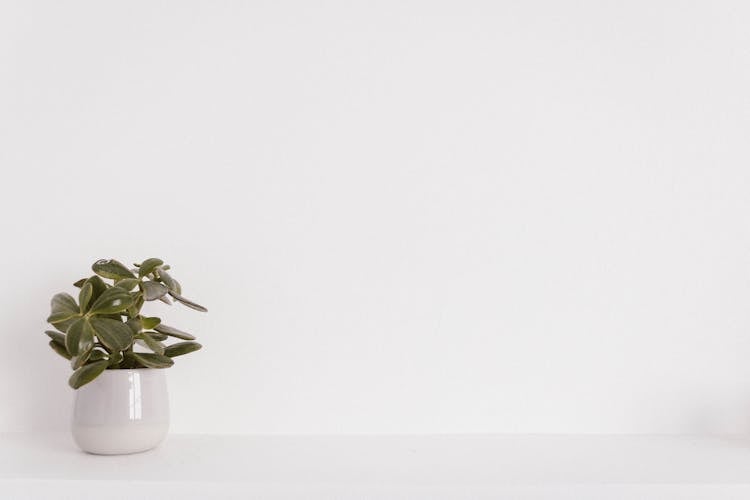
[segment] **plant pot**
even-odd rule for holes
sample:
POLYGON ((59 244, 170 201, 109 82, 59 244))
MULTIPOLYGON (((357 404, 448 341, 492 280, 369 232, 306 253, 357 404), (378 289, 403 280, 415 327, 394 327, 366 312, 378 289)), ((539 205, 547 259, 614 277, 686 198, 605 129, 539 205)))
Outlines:
POLYGON ((159 445, 167 435, 169 423, 169 405, 165 369, 120 369, 106 370, 94 380, 78 389, 75 398, 72 427, 72 432, 75 442, 83 451, 94 454, 111 455, 137 453, 151 449, 159 445))

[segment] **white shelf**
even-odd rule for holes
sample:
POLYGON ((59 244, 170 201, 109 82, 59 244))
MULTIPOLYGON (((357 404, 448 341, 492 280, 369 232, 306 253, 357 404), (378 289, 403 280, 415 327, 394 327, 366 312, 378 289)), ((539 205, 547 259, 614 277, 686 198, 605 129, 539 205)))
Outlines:
POLYGON ((579 500, 596 499, 750 499, 750 439, 731 437, 553 435, 381 436, 209 436, 172 435, 158 450, 130 456, 99 457, 80 453, 66 434, 0 434, 0 496, 3 500, 32 499, 118 500, 123 499, 308 499, 463 499, 486 498, 579 500))

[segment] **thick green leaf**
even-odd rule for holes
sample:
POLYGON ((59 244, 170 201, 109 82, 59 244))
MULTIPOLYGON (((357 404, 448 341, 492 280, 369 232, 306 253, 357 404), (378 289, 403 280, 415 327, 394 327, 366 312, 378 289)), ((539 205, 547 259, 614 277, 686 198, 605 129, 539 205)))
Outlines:
POLYGON ((94 340, 94 332, 88 319, 86 318, 80 318, 69 327, 65 339, 65 345, 68 353, 74 357, 93 348, 94 340))
POLYGON ((112 351, 122 351, 131 345, 133 341, 133 334, 129 326, 122 322, 114 319, 94 317, 90 319, 90 323, 99 341, 112 351))
POLYGON ((85 351, 80 352, 77 356, 73 356, 70 361, 72 369, 76 370, 85 364, 89 359, 93 350, 93 343, 91 348, 85 351))
POLYGON ((207 308, 189 300, 172 291, 168 292, 173 298, 189 308, 202 312, 208 312, 207 308))
POLYGON ((166 334, 154 331, 148 331, 147 333, 154 339, 158 341, 163 341, 167 340, 168 336, 166 334))
POLYGON ((122 317, 122 313, 111 313, 109 314, 98 314, 96 315, 97 317, 113 319, 119 321, 121 321, 122 317))
POLYGON ((64 358, 68 360, 72 359, 71 358, 64 346, 65 345, 61 345, 53 340, 49 341, 49 346, 58 354, 64 358))
POLYGON ((54 295, 51 301, 51 313, 47 320, 49 323, 56 324, 71 319, 80 314, 78 305, 73 297, 66 293, 59 293, 54 295))
POLYGON ((125 355, 132 358, 145 367, 150 368, 166 368, 171 366, 175 363, 168 357, 154 353, 145 353, 129 352, 125 355))
POLYGON ((139 318, 131 318, 126 321, 126 325, 131 329, 131 331, 134 335, 138 333, 142 330, 143 326, 142 325, 142 320, 139 318))
POLYGON ((49 336, 53 341, 64 347, 65 345, 65 335, 59 332, 53 331, 47 330, 49 331, 45 331, 45 334, 49 336))
POLYGON ((145 281, 140 283, 140 286, 143 292, 145 301, 149 301, 156 300, 166 295, 169 290, 166 286, 162 284, 155 281, 145 281))
POLYGON ((188 333, 162 323, 154 328, 158 332, 174 337, 186 340, 195 340, 196 337, 188 333))
MULTIPOLYGON (((54 325, 59 328, 61 323, 65 322, 67 320, 71 320, 75 319, 81 315, 79 313, 71 314, 67 312, 59 312, 57 313, 53 313, 47 318, 47 322, 54 325)), ((68 326, 61 328, 66 330, 68 326)))
POLYGON ((139 280, 135 278, 126 278, 116 282, 115 285, 117 287, 122 288, 128 292, 133 290, 138 284, 139 280))
POLYGON ((174 357, 190 353, 201 349, 202 345, 196 342, 180 342, 166 347, 164 354, 169 357, 174 357))
POLYGON ((110 279, 131 278, 135 278, 128 268, 121 263, 113 259, 100 259, 92 265, 92 269, 95 273, 104 278, 110 279))
POLYGON ((117 287, 111 287, 104 291, 92 305, 89 311, 94 314, 106 314, 117 313, 125 310, 133 304, 133 297, 124 289, 117 287))
POLYGON ((106 289, 111 286, 103 281, 98 275, 93 275, 86 280, 92 285, 93 289, 92 297, 91 298, 91 302, 96 301, 106 289))
POLYGON ((143 333, 139 334, 139 337, 142 342, 142 344, 153 351, 158 354, 164 354, 165 346, 160 342, 156 340, 147 333, 143 333))
POLYGON ((81 288, 83 285, 87 280, 87 278, 83 278, 73 283, 73 286, 79 288, 81 288))
POLYGON ((50 321, 56 329, 64 332, 68 330, 71 325, 80 318, 80 314, 73 317, 65 320, 58 321, 56 320, 50 321))
POLYGON ((79 295, 80 313, 82 314, 86 312, 91 298, 93 294, 93 285, 89 282, 85 282, 81 288, 79 295))
POLYGON ((44 332, 50 337, 50 347, 54 350, 59 354, 69 360, 71 357, 67 350, 65 343, 65 335, 59 332, 49 330, 44 332))
POLYGON ((134 298, 135 301, 132 306, 129 307, 127 311, 129 316, 134 317, 138 315, 145 302, 142 293, 139 288, 139 290, 131 294, 134 298))
POLYGON ((63 292, 54 295, 51 301, 51 312, 70 312, 74 314, 79 313, 79 308, 74 298, 68 294, 63 292))
POLYGON ((114 351, 116 352, 112 352, 109 356, 109 366, 114 366, 118 364, 123 361, 123 356, 122 352, 118 351, 114 351))
POLYGON ((89 362, 90 361, 108 360, 108 353, 104 351, 98 349, 94 349, 91 354, 89 358, 89 362))
POLYGON ((140 278, 144 277, 153 272, 156 268, 165 263, 161 259, 155 258, 150 258, 143 261, 140 265, 138 272, 140 278))
POLYGON ((178 294, 178 295, 182 293, 180 284, 173 278, 163 269, 159 269, 158 272, 159 279, 172 291, 178 294))
POLYGON ((158 325, 159 325, 161 321, 160 318, 156 317, 142 317, 141 319, 143 328, 149 330, 153 329, 154 328, 158 325))
POLYGON ((79 368, 73 373, 69 379, 69 384, 73 389, 77 389, 93 380, 101 374, 108 366, 108 361, 104 360, 100 360, 83 366, 79 368))

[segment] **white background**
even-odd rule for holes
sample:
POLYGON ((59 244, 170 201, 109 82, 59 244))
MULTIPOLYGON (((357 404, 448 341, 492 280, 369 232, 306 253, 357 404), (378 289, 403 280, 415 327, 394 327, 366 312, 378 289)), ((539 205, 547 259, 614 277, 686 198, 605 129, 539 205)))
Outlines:
POLYGON ((169 372, 174 432, 238 433, 631 432, 747 432, 750 426, 750 8, 746 2, 435 2, 379 2, 3 2, 0 6, 0 199, 2 285, 0 289, 0 431, 67 428, 73 391, 66 386, 70 368, 47 347, 44 332, 49 298, 88 273, 93 260, 112 257, 130 262, 155 255, 169 261, 187 296, 210 307, 208 316, 174 307, 161 313, 169 323, 197 334, 205 350, 180 359, 169 372))

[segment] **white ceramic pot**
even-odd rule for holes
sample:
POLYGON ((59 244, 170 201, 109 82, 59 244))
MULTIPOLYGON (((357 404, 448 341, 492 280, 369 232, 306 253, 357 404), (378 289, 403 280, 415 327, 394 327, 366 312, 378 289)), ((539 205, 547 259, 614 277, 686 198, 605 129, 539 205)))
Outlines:
POLYGON ((154 448, 166 437, 169 424, 169 405, 165 369, 115 369, 106 370, 93 381, 76 390, 72 427, 72 434, 77 445, 84 451, 95 454, 111 455, 136 453, 154 448))

